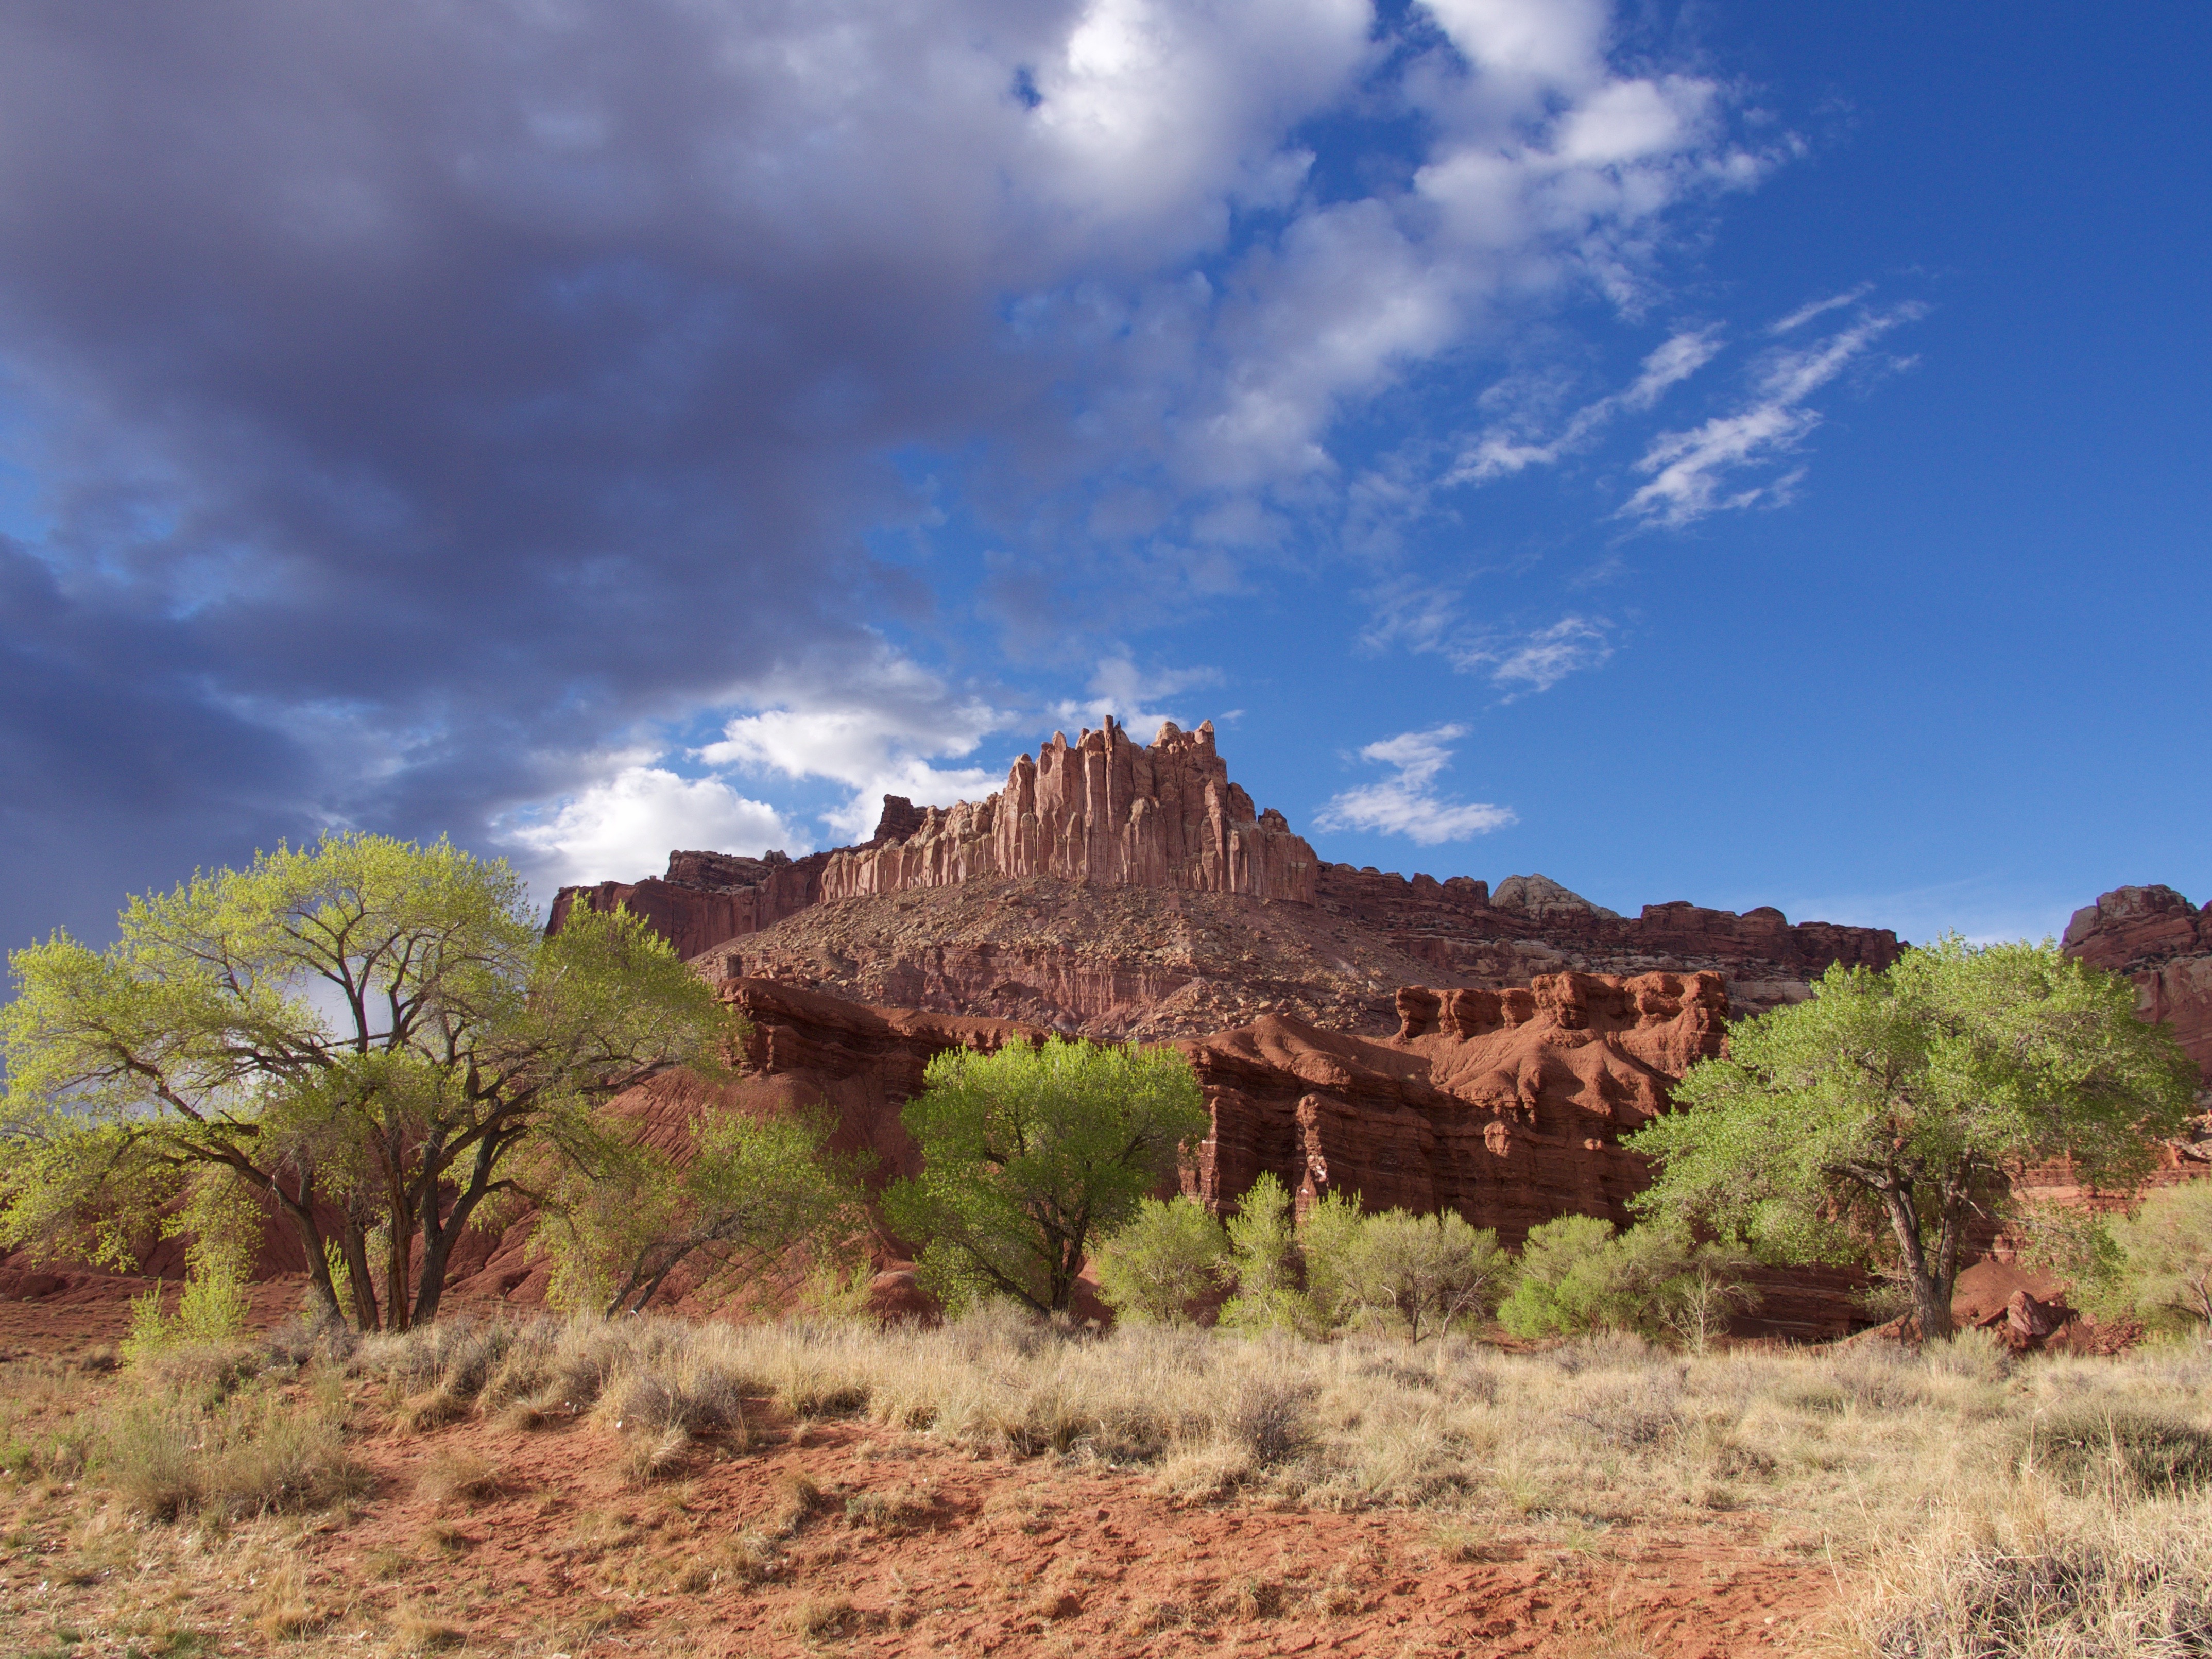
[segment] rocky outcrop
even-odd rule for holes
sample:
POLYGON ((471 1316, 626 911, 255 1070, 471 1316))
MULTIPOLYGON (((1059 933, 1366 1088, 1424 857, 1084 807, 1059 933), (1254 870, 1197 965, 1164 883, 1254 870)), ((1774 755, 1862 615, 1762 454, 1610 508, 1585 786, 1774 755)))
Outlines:
POLYGON ((2063 948, 2069 956, 2131 977, 2138 989, 2142 1018, 2167 1024, 2212 1085, 2212 907, 2200 909, 2170 886, 2122 886, 2075 912, 2065 932, 2063 948))
POLYGON ((1228 779, 1210 720, 1188 734, 1165 722, 1151 744, 1139 749, 1109 715, 1100 732, 1084 731, 1073 745, 1059 732, 1033 760, 1025 754, 1013 761, 1005 788, 980 802, 927 809, 917 830, 896 842, 832 854, 822 883, 826 899, 869 896, 976 880, 1047 876, 1081 885, 1169 889, 1243 895, 1270 902, 1312 902, 1316 856, 1277 811, 1256 812, 1248 793, 1228 779))
POLYGON ((1516 1245, 1531 1226, 1565 1212, 1588 1212, 1626 1221, 1626 1200, 1646 1182, 1645 1164, 1618 1143, 1665 1108, 1668 1087, 1694 1060, 1719 1053, 1729 1000, 1719 975, 1655 974, 1627 978, 1568 973, 1506 990, 1401 988, 1398 1030, 1373 1039, 1326 1031, 1278 1017, 1182 1044, 1206 1088, 1214 1126, 1191 1176, 1194 1193, 1215 1206, 1231 1206, 1262 1170, 1274 1171, 1304 1204, 1328 1190, 1358 1193, 1369 1208, 1454 1209, 1516 1245))
POLYGON ((1818 922, 1791 924, 1780 910, 1763 906, 1741 915, 1678 902, 1646 906, 1632 919, 1598 906, 1540 875, 1510 877, 1492 894, 1485 883, 1462 877, 1403 876, 1340 864, 1324 864, 1317 884, 1318 907, 1425 964, 1433 981, 1467 986, 1505 987, 1562 970, 1621 975, 1661 971, 1720 973, 1728 977, 1730 1004, 1739 1018, 1805 997, 1810 981, 1835 961, 1880 969, 1895 960, 1901 947, 1893 931, 1818 922))
POLYGON ((629 883, 609 881, 589 886, 566 886, 556 891, 549 918, 548 933, 557 932, 574 908, 605 913, 624 907, 647 921, 687 958, 731 939, 759 931, 813 905, 820 899, 822 874, 830 855, 820 853, 795 861, 781 852, 770 852, 757 859, 711 852, 677 851, 670 854, 667 875, 629 883))

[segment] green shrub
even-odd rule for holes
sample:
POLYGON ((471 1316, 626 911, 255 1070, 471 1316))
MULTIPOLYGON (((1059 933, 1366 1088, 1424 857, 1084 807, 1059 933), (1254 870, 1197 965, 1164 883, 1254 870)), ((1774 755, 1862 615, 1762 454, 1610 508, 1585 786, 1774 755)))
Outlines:
POLYGON ((1221 1325, 1247 1331, 1305 1329, 1314 1324, 1311 1310, 1301 1285, 1299 1232, 1291 1221, 1291 1199, 1278 1176, 1264 1171, 1244 1194, 1237 1212, 1227 1219, 1225 1230, 1230 1246, 1226 1269, 1237 1290, 1220 1312, 1221 1325))
POLYGON ((1741 1282, 1753 1261, 1731 1244, 1693 1243, 1680 1228, 1663 1224, 1639 1226, 1617 1235, 1601 1217, 1561 1217, 1532 1230, 1525 1243, 1513 1289, 1498 1312, 1508 1330, 1524 1339, 1613 1330, 1673 1336, 1701 1352, 1733 1314, 1753 1304, 1756 1296, 1741 1282))
POLYGON ((1122 1317, 1172 1325, 1187 1323, 1188 1304, 1217 1290, 1230 1245, 1223 1228, 1201 1204, 1181 1194, 1165 1201, 1145 1200, 1130 1222, 1103 1243, 1095 1261, 1101 1297, 1122 1317))
POLYGON ((1533 1228, 1524 1243, 1515 1282, 1499 1310, 1501 1321, 1511 1334, 1528 1340, 1549 1335, 1576 1334, 1607 1328, 1627 1328, 1620 1257, 1612 1224, 1602 1218, 1571 1214, 1533 1228))
POLYGON ((1334 1267, 1335 1304, 1341 1318, 1402 1330, 1413 1342, 1465 1320, 1484 1318, 1496 1307, 1510 1266, 1492 1230, 1476 1230, 1453 1211, 1419 1215, 1396 1209, 1360 1218, 1356 1227, 1347 1230, 1340 1261, 1334 1267))
POLYGON ((2153 1329, 2212 1340, 2212 1182, 2190 1182, 2157 1190, 2146 1198, 2134 1214, 2111 1221, 2108 1232, 2119 1258, 2117 1273, 2096 1299, 2118 1311, 2131 1313, 2153 1329))

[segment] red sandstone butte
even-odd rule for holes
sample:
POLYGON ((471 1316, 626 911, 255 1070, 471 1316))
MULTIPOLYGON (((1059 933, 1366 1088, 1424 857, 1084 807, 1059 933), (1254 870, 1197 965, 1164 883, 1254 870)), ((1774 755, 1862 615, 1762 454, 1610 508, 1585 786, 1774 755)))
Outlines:
POLYGON ((1249 793, 1230 781, 1209 720, 1188 734, 1166 721, 1151 744, 1139 749, 1109 715, 1098 732, 1085 730, 1073 745, 1059 732, 1035 758, 1022 754, 1012 763, 1005 788, 979 802, 928 809, 918 830, 897 842, 832 854, 823 878, 823 897, 835 899, 955 884, 972 879, 1043 875, 1086 885, 1185 889, 1310 904, 1316 860, 1311 847, 1273 810, 1256 813, 1249 793))
POLYGON ((2142 1018, 2167 1024, 2212 1085, 2212 907, 2200 910, 2171 887, 2154 885, 2120 887, 2075 912, 2064 933, 2063 948, 2067 955, 2130 976, 2138 988, 2142 1018))

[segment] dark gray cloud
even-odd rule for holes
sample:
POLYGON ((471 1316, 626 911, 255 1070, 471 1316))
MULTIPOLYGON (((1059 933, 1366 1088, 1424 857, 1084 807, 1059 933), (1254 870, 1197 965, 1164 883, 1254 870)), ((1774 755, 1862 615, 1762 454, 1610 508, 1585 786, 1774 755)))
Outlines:
MULTIPOLYGON (((1424 170, 1358 202, 1319 200, 1291 133, 1359 87, 1384 56, 1364 0, 1299 0, 1249 16, 1166 0, 965 0, 883 4, 244 0, 151 8, 108 0, 25 0, 0 15, 0 442, 33 489, 0 554, 1 794, 1 943, 63 921, 97 933, 121 893, 330 823, 482 839, 501 811, 570 798, 635 763, 639 723, 743 707, 799 706, 815 685, 840 720, 867 685, 896 703, 886 775, 970 744, 981 687, 921 688, 872 625, 924 621, 932 585, 869 557, 864 536, 922 523, 931 507, 885 459, 918 453, 971 458, 979 511, 1031 537, 975 578, 1039 611, 1089 546, 1137 545, 1120 570, 1139 616, 1280 539, 1268 492, 1310 498, 1335 410, 1462 340, 1491 296, 1582 270, 1614 285, 1652 220, 1711 166, 1711 89, 1699 82, 1622 79, 1604 66, 1604 10, 1529 0, 1455 10, 1399 94, 1436 132, 1424 170)), ((776 751, 785 774, 848 779, 866 732, 819 769, 776 751)))

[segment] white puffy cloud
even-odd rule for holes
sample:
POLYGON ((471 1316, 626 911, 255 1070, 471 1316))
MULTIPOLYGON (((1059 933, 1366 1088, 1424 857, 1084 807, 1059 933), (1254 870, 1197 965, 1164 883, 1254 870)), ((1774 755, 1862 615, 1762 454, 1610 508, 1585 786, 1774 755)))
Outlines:
POLYGON ((943 768, 932 763, 971 756, 986 735, 1007 725, 1011 718, 980 698, 960 695, 906 657, 884 647, 866 663, 789 676, 772 705, 727 720, 721 738, 698 750, 696 758, 709 766, 798 780, 824 779, 852 791, 847 803, 825 815, 827 823, 845 840, 858 840, 873 829, 884 793, 900 794, 922 805, 945 805, 996 788, 1004 775, 973 767, 943 768))
POLYGON ((1141 670, 1127 654, 1101 659, 1089 682, 1089 697, 1063 700, 1054 705, 1051 714, 1066 727, 1103 726, 1105 715, 1113 715, 1139 743, 1148 743, 1163 721, 1172 720, 1187 728, 1194 724, 1187 713, 1176 713, 1165 707, 1164 700, 1196 688, 1218 685, 1221 678, 1218 671, 1206 668, 1141 670))
POLYGON ((1369 744, 1358 751, 1362 759, 1394 769, 1390 779, 1336 793, 1316 817, 1316 827, 1403 835, 1424 846, 1468 839, 1517 822, 1511 809, 1493 805, 1449 800, 1437 793, 1437 779, 1449 766, 1454 750, 1447 745, 1468 734, 1465 726, 1449 724, 1369 744))
POLYGON ((773 848, 803 854, 811 847, 771 805, 745 797, 717 778, 685 778, 661 767, 633 763, 547 809, 511 815, 495 829, 542 900, 556 886, 612 879, 631 881, 660 872, 672 849, 704 849, 755 855, 773 848))

